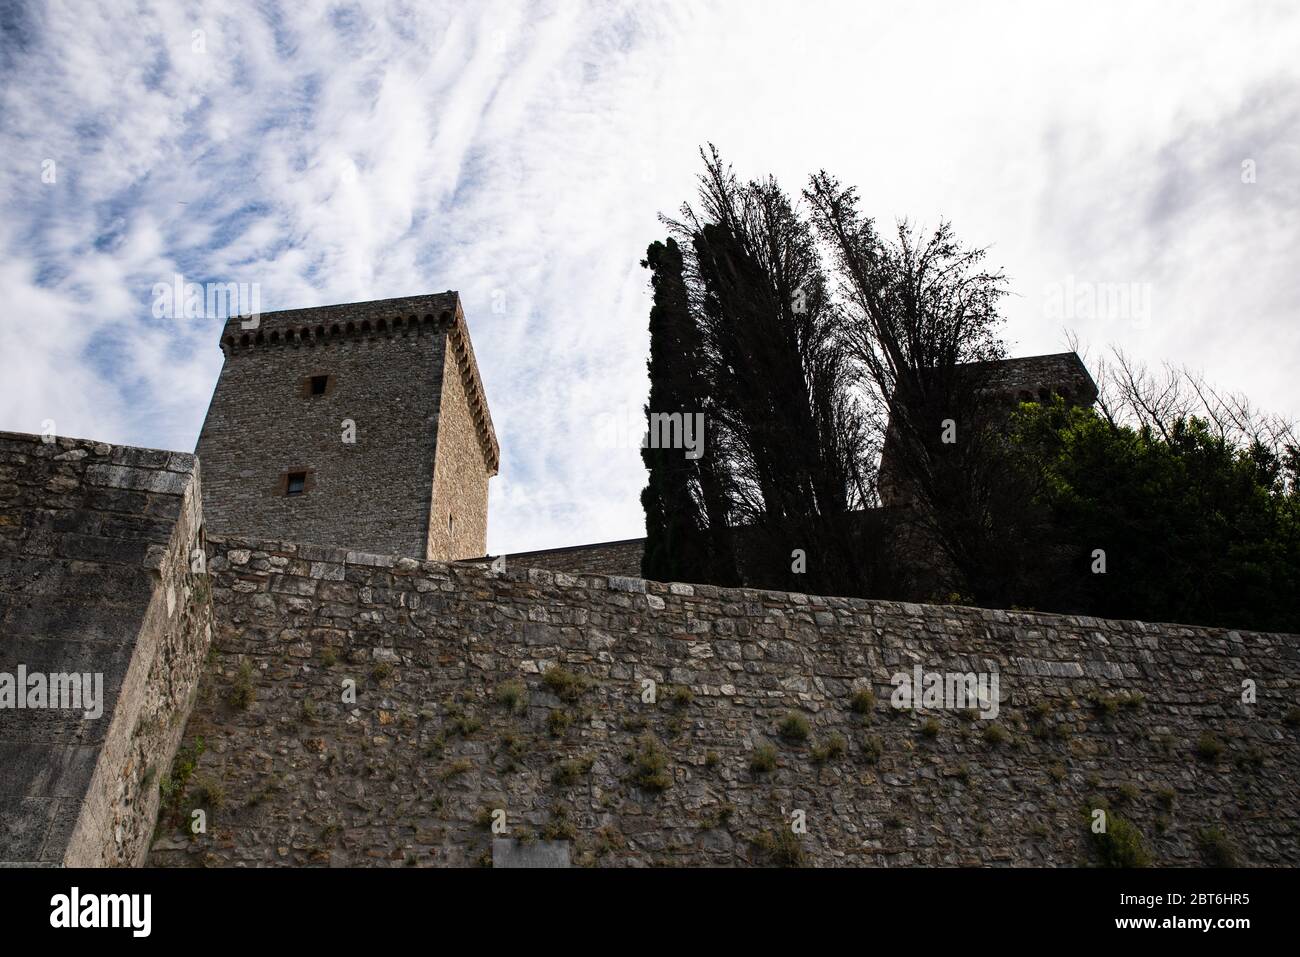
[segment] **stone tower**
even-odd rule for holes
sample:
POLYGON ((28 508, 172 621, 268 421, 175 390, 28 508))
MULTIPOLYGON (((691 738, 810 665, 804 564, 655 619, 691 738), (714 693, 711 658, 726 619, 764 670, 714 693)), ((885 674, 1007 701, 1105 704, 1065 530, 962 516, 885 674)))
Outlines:
MULTIPOLYGON (((1008 413, 1020 402, 1049 402, 1053 396, 1059 396, 1069 404, 1091 407, 1098 398, 1098 387, 1078 354, 1072 352, 1005 359, 957 367, 975 369, 983 378, 982 390, 996 399, 996 406, 1008 413)), ((878 473, 878 489, 882 505, 889 507, 905 507, 915 504, 915 497, 900 474, 896 461, 896 434, 892 421, 888 427, 878 473)))
POLYGON ((214 534, 277 539, 421 559, 452 560, 485 555, 489 480, 498 471, 499 450, 458 294, 450 291, 431 295, 267 313, 256 320, 228 319, 220 341, 225 360, 196 449, 203 469, 205 526, 214 534))

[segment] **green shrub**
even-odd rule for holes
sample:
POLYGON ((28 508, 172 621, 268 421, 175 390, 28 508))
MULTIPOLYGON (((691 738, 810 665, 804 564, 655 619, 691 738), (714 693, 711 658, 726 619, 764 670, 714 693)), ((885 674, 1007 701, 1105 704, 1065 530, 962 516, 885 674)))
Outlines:
POLYGON ((1009 733, 1002 725, 995 723, 991 723, 986 725, 982 733, 985 743, 992 747, 997 747, 1008 742, 1011 737, 1009 733))
POLYGON ((925 720, 920 729, 923 736, 930 739, 937 738, 940 732, 940 725, 937 718, 931 717, 925 720))
POLYGON ((542 679, 544 686, 561 700, 570 703, 576 702, 589 687, 589 680, 583 676, 578 675, 557 666, 551 668, 544 674, 542 679))
POLYGON ((633 782, 642 789, 653 792, 662 792, 671 786, 672 778, 668 768, 668 754, 654 735, 648 732, 639 738, 631 756, 634 767, 633 782))
POLYGON ((448 732, 452 735, 467 738, 471 736, 482 727, 482 721, 475 716, 468 714, 455 713, 450 717, 447 728, 448 732))
POLYGON ((842 734, 834 733, 824 743, 815 747, 812 752, 812 760, 819 765, 842 757, 846 750, 847 744, 842 734))
POLYGON ((224 787, 219 780, 212 778, 204 778, 196 781, 190 795, 192 804, 197 808, 202 808, 209 811, 215 811, 224 806, 226 798, 224 787))
POLYGON ((503 707, 509 712, 514 713, 523 710, 527 699, 527 689, 523 682, 518 680, 510 680, 497 686, 494 696, 497 704, 503 707))
POLYGON ((1114 716, 1117 712, 1121 703, 1118 698, 1110 696, 1103 696, 1099 694, 1094 694, 1089 698, 1094 709, 1103 716, 1108 718, 1114 716))
POLYGON ((563 807, 558 807, 553 810, 550 819, 543 829, 542 836, 548 840, 565 840, 572 841, 577 839, 577 829, 568 817, 567 812, 563 807))
POLYGON ((1219 827, 1209 827, 1199 831, 1197 835, 1198 846, 1207 865, 1213 867, 1228 868, 1240 866, 1240 856, 1235 847, 1225 833, 1219 827))
POLYGON ((575 785, 583 776, 589 773, 594 763, 592 757, 581 757, 565 760, 556 765, 553 775, 553 781, 557 786, 564 787, 575 785))
POLYGON ((861 750, 864 761, 870 764, 875 764, 879 759, 883 752, 883 743, 881 738, 877 736, 863 736, 861 743, 861 750))
POLYGON ((255 691, 252 679, 253 673, 252 663, 246 660, 241 664, 229 690, 227 700, 232 707, 241 710, 246 710, 251 704, 255 697, 255 691))
POLYGON ((520 759, 527 749, 527 743, 524 738, 511 732, 507 732, 502 735, 497 753, 504 756, 504 771, 508 773, 514 771, 518 768, 520 759))
POLYGON ((777 753, 775 747, 770 744, 764 743, 755 747, 751 753, 750 770, 755 773, 767 773, 775 769, 777 761, 777 753))
POLYGON ((1138 800, 1140 796, 1140 792, 1136 785, 1130 782, 1124 782, 1119 786, 1117 795, 1118 799, 1118 803, 1132 803, 1138 800))
POLYGON ((1197 743, 1197 753, 1200 758, 1211 763, 1218 761, 1224 750, 1224 746, 1215 735, 1207 731, 1200 736, 1197 743))
POLYGON ((810 726, 806 716, 796 712, 788 712, 778 723, 778 732, 782 738, 791 741, 802 741, 807 739, 810 733, 810 726))
POLYGON ((547 716, 547 724, 550 735, 554 737, 562 737, 574 721, 574 716, 569 711, 562 709, 552 709, 547 716))
POLYGON ((854 692, 850 699, 850 707, 853 712, 860 715, 868 715, 872 713, 876 704, 876 697, 873 691, 865 687, 854 692))
POLYGON ((1245 771, 1257 771, 1265 765, 1265 755, 1258 745, 1252 743, 1244 752, 1237 756, 1235 762, 1237 767, 1245 771))
POLYGON ((473 762, 467 758, 462 758, 454 761, 444 769, 441 776, 444 780, 452 778, 468 772, 473 769, 473 762))
POLYGON ((179 814, 181 798, 185 795, 188 784, 196 769, 199 759, 206 749, 203 737, 196 737, 191 745, 180 747, 177 751, 170 774, 163 775, 159 782, 159 791, 162 805, 173 815, 179 814))
POLYGON ((1093 833, 1094 844, 1104 866, 1118 868, 1133 868, 1150 866, 1151 860, 1143 836, 1136 826, 1115 814, 1107 812, 1107 829, 1100 833, 1093 833))
POLYGON ((804 862, 803 848, 797 837, 789 828, 781 826, 770 832, 760 832, 750 840, 769 864, 780 867, 801 867, 804 862))
POLYGON ((669 702, 674 706, 680 708, 688 707, 694 701, 694 696, 692 691, 688 686, 683 685, 674 687, 669 696, 669 702))

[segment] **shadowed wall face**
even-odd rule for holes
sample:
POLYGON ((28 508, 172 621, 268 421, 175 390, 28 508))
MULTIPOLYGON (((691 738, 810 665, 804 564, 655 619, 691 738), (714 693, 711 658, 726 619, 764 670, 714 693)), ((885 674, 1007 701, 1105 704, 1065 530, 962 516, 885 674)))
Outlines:
POLYGON ((0 435, 0 861, 74 866, 139 865, 153 830, 159 799, 159 781, 171 764, 212 634, 210 590, 203 562, 199 481, 195 456, 62 438, 48 444, 35 435, 0 435), (63 689, 77 693, 56 701, 55 676, 63 689), (14 689, 27 692, 23 709, 16 708, 14 689), (44 700, 31 694, 45 680, 44 700))

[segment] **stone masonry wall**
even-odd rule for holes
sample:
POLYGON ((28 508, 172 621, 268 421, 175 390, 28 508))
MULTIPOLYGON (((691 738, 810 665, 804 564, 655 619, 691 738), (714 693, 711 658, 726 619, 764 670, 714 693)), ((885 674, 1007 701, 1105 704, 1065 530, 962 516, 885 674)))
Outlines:
POLYGON ((428 543, 425 555, 451 560, 481 557, 486 553, 489 470, 470 409, 466 383, 471 373, 463 366, 467 360, 456 355, 449 341, 447 352, 446 372, 443 376, 437 428, 437 446, 430 514, 428 520, 428 543))
POLYGON ((208 576, 190 566, 193 553, 203 556, 199 480, 195 456, 62 438, 46 444, 39 436, 0 433, 0 678, 14 694, 17 674, 102 674, 104 700, 100 717, 86 717, 84 709, 17 709, 0 688, 0 861, 79 866, 140 865, 150 843, 159 804, 159 777, 170 766, 187 718, 211 637, 212 623, 208 576))
POLYGON ((489 861, 494 811, 515 841, 570 841, 574 863, 605 866, 801 863, 820 865, 1087 864, 1100 859, 1087 812, 1105 806, 1137 830, 1114 824, 1110 847, 1142 845, 1156 864, 1184 866, 1236 858, 1250 865, 1300 865, 1299 637, 1190 627, 726 589, 510 568, 501 577, 480 566, 424 563, 309 546, 210 539, 217 631, 212 662, 185 735, 197 789, 162 826, 149 862, 159 865, 470 865, 489 861), (1001 711, 992 722, 951 710, 902 711, 890 707, 891 677, 918 664, 931 671, 998 672, 1001 711), (174 824, 206 805, 210 830, 197 836, 174 824), (1257 703, 1241 703, 1245 679, 1255 682, 1257 703), (647 679, 657 683, 655 704, 644 700, 647 679))
POLYGON ((506 555, 507 567, 516 565, 526 568, 536 568, 573 574, 597 574, 640 577, 645 538, 617 541, 506 555))

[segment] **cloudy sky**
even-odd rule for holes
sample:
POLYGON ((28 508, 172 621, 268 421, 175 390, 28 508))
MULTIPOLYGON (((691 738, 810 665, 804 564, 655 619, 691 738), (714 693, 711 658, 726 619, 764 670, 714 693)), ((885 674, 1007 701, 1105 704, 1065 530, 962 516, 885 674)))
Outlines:
POLYGON ((662 230, 656 219, 692 194, 699 144, 713 140, 744 177, 773 173, 794 190, 818 167, 859 186, 866 210, 880 221, 950 218, 963 241, 988 246, 1017 293, 1004 308, 1013 353, 1060 351, 1069 326, 1096 352, 1113 343, 1146 361, 1182 363, 1278 412, 1300 415, 1300 14, 1288 3, 1054 3, 584 2, 245 3, 126 0, 0 3, 0 428, 78 436, 191 451, 221 365, 217 320, 152 318, 152 287, 180 272, 188 281, 259 282, 263 310, 460 290, 504 454, 492 491, 489 550, 519 550, 643 535, 639 452, 598 439, 602 417, 635 415, 644 399, 648 291, 639 258, 662 230), (1108 285, 1134 293, 1120 308, 1090 309, 1087 292, 1108 285))

